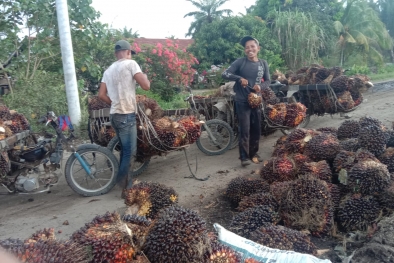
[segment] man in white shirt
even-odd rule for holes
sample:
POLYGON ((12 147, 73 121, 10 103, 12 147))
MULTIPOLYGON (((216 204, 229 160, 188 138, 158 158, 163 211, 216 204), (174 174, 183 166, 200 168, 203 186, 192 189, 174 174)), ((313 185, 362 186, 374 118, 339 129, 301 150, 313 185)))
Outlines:
POLYGON ((129 173, 132 155, 136 153, 137 143, 136 113, 137 109, 136 98, 136 82, 140 85, 143 90, 150 90, 150 83, 146 75, 142 73, 140 67, 137 62, 131 59, 135 52, 131 50, 131 46, 126 40, 121 40, 115 43, 115 55, 117 59, 104 73, 98 95, 101 100, 111 105, 110 114, 110 118, 111 124, 120 140, 122 150, 120 154, 120 163, 117 177, 117 181, 123 188, 128 180, 127 189, 132 186, 132 180, 128 177, 129 173))

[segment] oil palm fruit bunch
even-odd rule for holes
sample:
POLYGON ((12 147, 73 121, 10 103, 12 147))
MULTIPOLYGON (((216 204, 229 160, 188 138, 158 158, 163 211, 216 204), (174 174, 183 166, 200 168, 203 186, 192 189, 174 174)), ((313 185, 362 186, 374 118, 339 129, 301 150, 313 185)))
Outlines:
POLYGON ((1 178, 5 177, 7 175, 11 168, 11 164, 9 158, 8 153, 7 151, 4 151, 0 152, 0 180, 1 182, 1 178))
POLYGON ((333 74, 333 79, 338 78, 336 77, 342 76, 343 72, 343 69, 340 67, 336 66, 329 69, 330 70, 330 74, 333 74))
POLYGON ((349 77, 345 76, 344 74, 333 79, 330 84, 331 88, 333 89, 335 93, 343 93, 343 92, 348 90, 349 88, 349 77))
POLYGON ((177 122, 181 125, 179 126, 183 127, 187 132, 187 142, 188 144, 192 144, 196 141, 197 141, 201 134, 201 124, 197 119, 195 116, 186 116, 182 118, 177 122))
POLYGON ((322 134, 315 136, 310 140, 308 142, 305 147, 304 154, 311 158, 311 159, 315 161, 326 160, 333 160, 337 154, 340 150, 340 146, 338 140, 334 135, 323 133, 322 134))
POLYGON ((332 174, 331 169, 327 161, 323 160, 324 161, 314 162, 308 162, 304 163, 300 166, 298 170, 298 174, 302 175, 307 174, 311 175, 321 180, 325 181, 329 184, 332 180, 332 174))
POLYGON ((277 125, 282 125, 284 124, 287 112, 287 108, 285 103, 280 103, 273 105, 267 104, 269 105, 266 105, 265 109, 267 113, 267 117, 268 117, 270 121, 277 125))
POLYGON ((269 224, 265 224, 250 234, 250 239, 255 242, 267 247, 277 249, 297 252, 301 253, 305 253, 315 255, 317 254, 317 247, 311 242, 309 237, 305 234, 299 231, 282 226, 269 224))
POLYGON ((368 150, 376 156, 380 155, 384 152, 386 148, 387 138, 385 132, 379 126, 375 125, 370 125, 368 126, 363 126, 360 130, 358 138, 358 142, 361 147, 368 150))
POLYGON ((356 161, 356 153, 354 152, 343 150, 341 150, 337 155, 334 160, 333 163, 333 168, 334 172, 340 172, 341 170, 350 171, 350 170, 354 165, 356 161))
POLYGON ((383 154, 378 157, 378 158, 380 161, 382 163, 387 166, 388 171, 391 173, 393 173, 394 171, 394 148, 392 147, 388 147, 383 154))
POLYGON ((11 116, 9 108, 4 105, 0 105, 0 120, 6 121, 11 119, 11 116))
POLYGON ((315 130, 323 133, 333 134, 331 135, 337 136, 338 130, 336 127, 321 127, 323 128, 319 128, 315 130))
POLYGON ((306 145, 312 138, 312 137, 316 135, 316 132, 312 130, 304 129, 300 128, 302 129, 296 129, 291 132, 287 137, 285 145, 288 152, 291 153, 303 153, 306 145))
POLYGON ((330 71, 328 68, 320 68, 317 72, 315 76, 316 82, 316 84, 323 83, 324 83, 325 80, 329 77, 331 72, 330 71))
POLYGON ((277 201, 270 193, 266 192, 258 192, 260 193, 251 194, 253 195, 243 197, 241 201, 239 203, 237 210, 242 212, 243 211, 247 210, 247 209, 259 206, 266 206, 271 207, 273 211, 278 211, 279 207, 279 205, 277 201))
POLYGON ((204 257, 205 259, 204 263, 240 263, 242 262, 242 258, 240 254, 228 246, 225 245, 221 243, 216 239, 218 238, 210 238, 210 251, 206 253, 204 257))
POLYGON ((394 210, 394 182, 393 178, 394 174, 391 174, 391 180, 388 187, 377 196, 377 201, 378 199, 381 208, 382 208, 385 215, 391 215, 394 210))
POLYGON ((378 218, 381 211, 380 205, 375 197, 371 196, 363 196, 360 194, 352 194, 354 195, 349 195, 342 199, 339 208, 337 216, 340 225, 345 229, 349 231, 356 230, 365 230, 370 225, 378 218))
POLYGON ((122 217, 122 221, 126 224, 130 231, 130 235, 132 236, 133 243, 136 245, 137 251, 141 248, 145 241, 148 230, 152 223, 146 217, 140 216, 133 214, 126 214, 122 217))
MULTIPOLYGON (((341 187, 343 187, 343 185, 339 185, 330 183, 328 185, 329 190, 331 195, 332 205, 334 209, 336 212, 339 207, 340 201, 342 197, 341 187)), ((347 191, 343 191, 346 192, 347 194, 347 191)))
POLYGON ((254 92, 250 92, 248 96, 248 102, 251 108, 256 108, 260 106, 261 104, 262 106, 262 97, 258 94, 254 92))
POLYGON ((345 139, 340 141, 340 146, 342 150, 356 152, 360 147, 358 143, 358 139, 356 138, 348 138, 350 139, 345 139))
POLYGON ((290 127, 295 127, 299 125, 305 119, 306 115, 306 111, 307 109, 303 104, 299 103, 291 103, 286 105, 286 114, 285 118, 284 125, 290 127))
POLYGON ((88 110, 90 111, 94 110, 98 110, 106 108, 110 108, 111 106, 103 101, 99 99, 100 98, 96 95, 88 98, 88 110))
POLYGON ((245 196, 249 196, 255 193, 260 192, 268 192, 269 190, 269 186, 267 182, 263 180, 240 177, 236 177, 230 181, 226 189, 225 193, 225 197, 229 199, 233 204, 234 205, 238 205, 238 204, 245 196))
POLYGON ((261 89, 261 91, 262 99, 265 104, 269 104, 274 105, 278 103, 279 103, 279 98, 277 98, 273 90, 269 87, 265 87, 261 89))
POLYGON ((282 200, 285 193, 289 191, 289 187, 293 186, 292 185, 292 181, 285 181, 283 182, 275 182, 270 185, 270 189, 269 193, 273 196, 280 206, 281 206, 282 200))
POLYGON ((138 110, 141 111, 142 109, 147 117, 151 120, 158 119, 162 117, 163 117, 163 111, 159 105, 156 101, 156 100, 149 98, 144 95, 136 95, 136 100, 137 102, 140 106, 138 110))
POLYGON ((274 146, 274 150, 272 156, 275 157, 279 157, 286 156, 288 155, 287 151, 285 147, 285 144, 287 137, 288 136, 284 135, 277 140, 274 146))
POLYGON ((195 211, 177 206, 172 206, 162 210, 159 214, 155 223, 151 228, 146 239, 143 249, 143 251, 151 262, 162 262, 171 263, 182 262, 199 263, 204 262, 204 256, 209 249, 209 239, 205 221, 195 211))
POLYGON ((98 216, 79 230, 73 233, 71 239, 75 242, 79 243, 79 245, 87 247, 89 251, 91 251, 92 262, 111 262, 116 263, 120 262, 125 263, 131 261, 136 254, 136 249, 132 237, 129 233, 127 226, 121 219, 119 213, 110 213, 108 212, 104 215, 98 216))
POLYGON ((245 238, 250 238, 250 233, 267 223, 277 224, 280 220, 279 214, 270 207, 268 206, 259 206, 251 208, 247 209, 244 211, 239 213, 233 218, 229 228, 231 231, 245 238))
POLYGON ((323 108, 325 113, 334 114, 338 111, 337 102, 334 98, 328 95, 322 95, 319 103, 321 104, 323 108))
POLYGON ((280 214, 286 226, 295 229, 308 229, 312 234, 317 236, 330 234, 333 218, 333 211, 331 195, 329 186, 326 182, 309 175, 303 175, 298 179, 290 182, 289 186, 282 194, 280 203, 281 205, 280 214))
POLYGON ((296 167, 294 162, 292 159, 285 157, 274 157, 269 159, 261 169, 260 171, 260 175, 262 179, 266 181, 270 184, 274 182, 288 181, 291 180, 295 179, 296 173, 296 167))
POLYGON ((394 147, 394 130, 389 130, 388 133, 389 137, 388 135, 389 139, 386 146, 389 147, 394 147))
POLYGON ((355 107, 355 103, 352 97, 350 92, 348 91, 346 91, 342 93, 337 95, 337 101, 338 107, 342 110, 349 110, 355 107))
POLYGON ((19 131, 28 130, 30 130, 30 125, 28 121, 24 115, 20 113, 15 113, 11 115, 11 119, 13 124, 14 125, 18 127, 19 131))
POLYGON ((26 242, 29 243, 36 242, 42 240, 40 241, 51 240, 55 240, 54 228, 45 228, 43 229, 38 231, 33 234, 28 238, 25 240, 25 244, 26 242))
POLYGON ((351 190, 356 193, 360 193, 364 195, 377 195, 389 186, 390 176, 387 166, 379 162, 374 161, 370 160, 365 160, 367 161, 362 161, 355 164, 348 173, 348 185, 351 190))
POLYGON ((151 182, 140 182, 135 184, 129 189, 125 191, 126 196, 125 200, 125 204, 130 207, 129 209, 135 213, 140 216, 144 216, 149 219, 154 219, 157 215, 160 210, 169 206, 175 205, 178 201, 178 195, 172 187, 168 187, 162 184, 151 182))

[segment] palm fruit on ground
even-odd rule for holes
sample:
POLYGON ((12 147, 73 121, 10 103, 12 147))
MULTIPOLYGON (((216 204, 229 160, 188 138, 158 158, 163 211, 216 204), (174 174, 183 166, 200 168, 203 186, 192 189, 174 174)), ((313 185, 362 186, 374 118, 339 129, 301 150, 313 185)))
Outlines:
POLYGON ((388 129, 380 120, 369 116, 365 116, 365 117, 360 118, 359 123, 361 128, 373 125, 381 128, 384 132, 388 131, 388 129))
POLYGON ((278 103, 279 103, 279 98, 277 98, 274 92, 271 88, 267 87, 265 87, 261 89, 262 99, 265 104, 269 104, 274 105, 278 103))
POLYGON ((92 96, 88 98, 88 110, 90 111, 94 110, 98 110, 106 108, 110 108, 112 106, 108 104, 101 100, 100 100, 98 96, 92 96))
POLYGON ((97 216, 89 223, 86 223, 85 226, 73 233, 71 239, 83 246, 88 247, 91 252, 92 262, 130 262, 136 254, 136 248, 132 237, 129 233, 127 226, 121 219, 119 213, 111 213, 107 212, 106 214, 97 216))
POLYGON ((348 138, 350 139, 345 139, 340 141, 340 144, 341 150, 349 151, 353 152, 357 151, 360 147, 358 143, 358 139, 356 138, 348 138))
POLYGON ((298 172, 298 174, 303 175, 308 174, 314 176, 314 177, 327 182, 329 184, 332 180, 332 174, 331 169, 327 161, 323 160, 324 161, 314 162, 309 162, 305 163, 299 167, 298 172))
POLYGON ((186 208, 177 206, 172 206, 162 210, 159 214, 155 223, 149 232, 142 250, 151 262, 162 262, 171 263, 182 262, 199 263, 204 262, 204 256, 209 249, 209 240, 205 220, 194 211, 186 208))
POLYGON ((30 237, 25 240, 25 243, 33 243, 42 240, 40 241, 51 240, 55 240, 54 228, 47 228, 49 229, 44 228, 43 230, 40 230, 31 235, 30 237))
POLYGON ((330 184, 332 183, 328 184, 329 190, 331 195, 332 205, 336 212, 339 207, 340 201, 342 197, 341 186, 336 184, 330 184))
POLYGON ((245 196, 239 203, 237 210, 242 212, 246 210, 247 209, 259 206, 266 206, 271 207, 274 211, 278 211, 279 207, 279 205, 275 198, 269 193, 265 192, 258 192, 260 193, 256 193, 249 196, 245 196))
POLYGON ((316 129, 318 131, 324 133, 333 134, 331 135, 337 136, 338 129, 335 127, 324 127, 316 129))
POLYGON ((347 90, 348 90, 349 86, 349 77, 348 77, 344 75, 337 77, 332 80, 330 84, 331 88, 333 89, 335 93, 342 93, 347 90))
POLYGON ((130 231, 130 234, 137 249, 138 250, 141 248, 145 241, 149 228, 151 225, 151 221, 144 217, 133 214, 126 214, 122 217, 122 221, 126 224, 130 231))
POLYGON ((378 157, 378 158, 380 161, 382 163, 387 166, 387 168, 390 173, 394 172, 394 148, 392 147, 388 147, 383 154, 378 157))
POLYGON ((350 171, 350 169, 354 166, 356 159, 356 153, 348 151, 342 150, 336 155, 336 156, 333 162, 333 168, 334 172, 340 172, 341 170, 350 171))
POLYGON ((265 224, 255 231, 250 234, 250 239, 255 242, 270 248, 297 252, 301 253, 305 253, 315 255, 317 254, 317 247, 311 242, 309 237, 305 234, 299 231, 288 228, 283 226, 279 226, 270 224, 265 224))
POLYGON ((313 161, 307 156, 299 153, 295 153, 288 156, 290 158, 294 161, 297 171, 298 174, 301 168, 302 170, 302 168, 305 163, 309 163, 313 161))
POLYGON ((295 127, 299 125, 305 119, 306 115, 306 111, 307 109, 303 104, 299 103, 291 103, 286 105, 286 114, 285 118, 284 125, 290 127, 295 127))
POLYGON ((311 158, 311 159, 315 161, 326 160, 333 160, 337 154, 340 150, 340 147, 338 139, 333 135, 324 133, 319 135, 315 136, 310 140, 308 142, 305 147, 304 154, 311 158))
POLYGON ((242 257, 240 253, 236 251, 235 252, 232 248, 221 243, 218 240, 216 236, 212 237, 210 235, 210 251, 208 251, 204 257, 204 263, 241 263, 242 261, 242 257))
POLYGON ((281 204, 280 213, 283 220, 284 220, 285 226, 298 230, 307 229, 314 235, 319 236, 329 234, 331 230, 333 221, 333 208, 331 194, 329 184, 310 175, 303 175, 298 179, 290 182, 286 190, 282 194, 280 204, 281 204))
POLYGON ((157 216, 158 212, 162 209, 175 204, 178 202, 178 195, 172 187, 168 187, 162 184, 157 183, 153 182, 140 182, 133 185, 130 189, 126 190, 125 195, 126 193, 125 203, 129 208, 132 212, 140 216, 145 216, 146 218, 153 219, 157 216))
POLYGON ((282 125, 284 124, 287 112, 286 104, 284 103, 277 103, 279 104, 271 105, 269 104, 265 106, 266 115, 271 122, 277 125, 282 125))
POLYGON ((356 162, 366 161, 369 160, 377 162, 379 162, 379 161, 375 156, 374 154, 373 154, 367 150, 361 148, 356 151, 356 162))
POLYGON ((383 213, 386 215, 391 215, 394 210, 394 174, 391 174, 391 179, 388 187, 377 196, 377 200, 379 201, 380 206, 383 210, 383 213))
POLYGON ((285 144, 287 137, 287 135, 283 135, 277 140, 274 146, 274 150, 272 156, 275 157, 283 156, 287 156, 288 153, 287 152, 285 148, 285 144))
POLYGON ((303 153, 306 145, 317 133, 311 130, 303 129, 295 129, 288 135, 286 141, 285 145, 288 152, 291 153, 303 153))
POLYGON ((377 195, 389 186, 390 176, 387 166, 379 162, 369 160, 365 160, 367 161, 362 161, 355 164, 348 173, 348 178, 347 183, 350 189, 355 193, 360 193, 364 195, 377 195))
POLYGON ((355 194, 353 195, 349 195, 342 199, 339 208, 337 216, 340 225, 345 229, 349 231, 356 230, 365 230, 378 218, 381 211, 380 205, 375 197, 371 196, 363 196, 360 194, 355 194))
POLYGON ((282 182, 275 182, 270 185, 270 189, 269 193, 273 196, 281 207, 282 197, 286 191, 287 192, 289 188, 292 184, 292 181, 286 181, 282 182))
POLYGON ((269 190, 269 186, 267 182, 263 180, 240 177, 236 177, 230 181, 227 187, 225 194, 226 198, 228 198, 234 205, 238 205, 238 204, 245 196, 249 196, 255 193, 260 192, 268 192, 269 190))
POLYGON ((375 125, 368 125, 370 126, 365 126, 360 129, 360 132, 358 138, 358 142, 361 148, 363 148, 369 151, 375 155, 375 156, 379 156, 380 155, 385 151, 387 139, 384 131, 379 127, 375 125))
POLYGON ((261 167, 260 174, 261 178, 270 184, 274 182, 288 181, 291 180, 295 179, 296 173, 296 168, 295 164, 292 159, 285 157, 274 157, 267 160, 267 161, 262 168, 261 167))
POLYGON ((275 224, 280 220, 279 214, 270 207, 268 206, 259 206, 251 208, 246 210, 235 215, 230 225, 229 230, 245 238, 249 238, 250 233, 262 226, 266 223, 270 223, 275 224))

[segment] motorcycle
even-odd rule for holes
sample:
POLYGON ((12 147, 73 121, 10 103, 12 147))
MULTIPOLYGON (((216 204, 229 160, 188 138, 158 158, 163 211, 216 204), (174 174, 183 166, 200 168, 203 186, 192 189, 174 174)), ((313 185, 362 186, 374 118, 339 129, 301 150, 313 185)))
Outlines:
POLYGON ((116 177, 119 165, 116 157, 107 148, 92 144, 82 144, 75 149, 72 144, 76 138, 73 129, 68 129, 70 134, 66 137, 64 133, 63 126, 59 124, 60 118, 52 111, 48 111, 46 115, 37 120, 46 126, 50 125, 56 132, 55 136, 48 134, 38 137, 34 134, 28 131, 24 132, 26 136, 18 136, 22 138, 12 145, 9 145, 7 152, 11 166, 7 175, 0 179, 0 184, 6 189, 9 194, 33 194, 49 192, 52 187, 58 184, 61 177, 64 173, 68 185, 77 193, 83 196, 95 196, 104 194, 110 191, 116 183, 116 177), (67 160, 63 171, 62 166, 64 151, 70 151, 71 153, 67 160))

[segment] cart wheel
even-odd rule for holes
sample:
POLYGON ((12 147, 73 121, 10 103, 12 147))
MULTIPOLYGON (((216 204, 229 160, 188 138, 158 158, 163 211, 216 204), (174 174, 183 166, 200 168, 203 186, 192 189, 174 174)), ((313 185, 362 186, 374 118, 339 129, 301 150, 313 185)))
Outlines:
POLYGON ((199 149, 203 152, 208 155, 220 155, 224 153, 229 150, 234 140, 234 134, 232 129, 230 125, 223 121, 217 119, 213 119, 206 122, 202 127, 202 131, 200 136, 196 143, 199 149), (212 139, 206 129, 208 128, 214 138, 212 139))
MULTIPOLYGON (((143 162, 139 162, 134 159, 132 162, 132 168, 131 166, 132 174, 133 176, 137 176, 143 173, 147 168, 150 162, 150 158, 148 159, 147 159, 143 162)), ((115 155, 118 160, 120 159, 120 155, 121 147, 119 143, 119 140, 117 136, 114 136, 110 141, 107 146, 108 149, 115 155)))
POLYGON ((289 133, 295 129, 300 128, 306 128, 310 121, 311 116, 308 114, 307 114, 303 121, 304 122, 302 122, 296 127, 292 129, 281 129, 281 131, 284 135, 288 135, 289 133))

